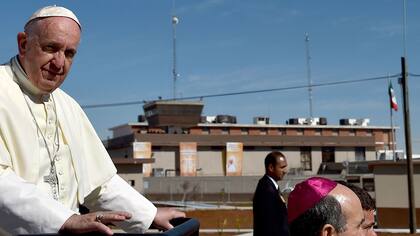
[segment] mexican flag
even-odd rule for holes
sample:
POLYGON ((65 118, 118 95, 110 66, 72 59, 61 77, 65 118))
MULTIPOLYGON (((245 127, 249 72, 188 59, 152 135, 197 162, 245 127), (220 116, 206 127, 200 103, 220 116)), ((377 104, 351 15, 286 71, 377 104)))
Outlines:
POLYGON ((398 110, 398 106, 394 91, 392 85, 391 80, 389 83, 388 94, 389 92, 390 102, 390 106, 393 110, 397 111, 398 110))

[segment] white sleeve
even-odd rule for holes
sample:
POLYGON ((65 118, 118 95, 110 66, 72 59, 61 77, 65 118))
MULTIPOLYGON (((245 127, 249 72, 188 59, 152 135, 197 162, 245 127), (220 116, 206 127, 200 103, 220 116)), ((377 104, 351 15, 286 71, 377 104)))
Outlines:
POLYGON ((157 209, 152 203, 133 188, 124 180, 119 176, 116 173, 112 178, 98 189, 88 196, 84 204, 92 211, 104 210, 107 211, 125 211, 132 214, 132 218, 126 221, 118 223, 114 223, 120 228, 129 233, 142 233, 150 227, 156 215, 157 209))
POLYGON ((59 230, 66 220, 71 216, 77 213, 65 207, 65 206, 51 198, 36 188, 34 184, 27 182, 23 179, 15 174, 10 168, 0 165, 0 232, 5 231, 13 235, 20 234, 58 233, 59 230))

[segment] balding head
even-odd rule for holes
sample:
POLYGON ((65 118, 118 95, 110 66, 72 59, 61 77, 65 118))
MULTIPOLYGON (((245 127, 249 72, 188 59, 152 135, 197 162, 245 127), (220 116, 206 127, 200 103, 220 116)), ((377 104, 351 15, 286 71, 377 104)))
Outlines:
MULTIPOLYGON (((362 224, 365 222, 363 211, 360 200, 356 194, 346 186, 340 184, 336 184, 338 185, 327 195, 334 197, 340 204, 342 213, 346 220, 345 230, 337 235, 366 235, 362 228, 362 224)), ((326 227, 325 225, 323 231, 326 227)))
POLYGON ((288 206, 290 230, 292 236, 297 236, 301 235, 310 236, 326 236, 330 235, 345 236, 353 235, 358 236, 366 235, 361 226, 364 221, 364 217, 361 205, 357 196, 349 188, 325 178, 313 177, 297 185, 289 196, 288 206))
POLYGON ((287 171, 287 165, 288 167, 287 161, 283 153, 277 151, 273 151, 268 154, 265 159, 265 164, 266 174, 272 178, 277 181, 281 180, 286 175, 287 171))

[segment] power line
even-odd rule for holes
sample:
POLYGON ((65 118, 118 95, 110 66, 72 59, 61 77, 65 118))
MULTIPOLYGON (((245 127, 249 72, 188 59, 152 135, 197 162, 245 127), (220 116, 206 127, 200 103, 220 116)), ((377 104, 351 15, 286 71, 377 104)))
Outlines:
MULTIPOLYGON (((179 98, 175 100, 187 100, 209 98, 219 97, 240 95, 270 92, 292 90, 308 88, 308 85, 302 85, 300 86, 294 86, 275 88, 270 89, 252 90, 233 92, 228 93, 210 94, 198 96, 194 96, 179 98)), ((383 80, 391 78, 398 78, 402 75, 399 72, 398 74, 376 77, 350 80, 336 81, 321 83, 317 83, 310 85, 313 87, 321 87, 339 85, 343 84, 358 83, 379 80, 383 80)), ((143 100, 141 101, 136 101, 113 103, 96 104, 88 105, 82 105, 82 108, 86 109, 99 108, 112 107, 134 105, 144 104, 148 101, 143 100)), ((174 99, 162 99, 159 101, 170 101, 174 99)), ((420 76, 420 75, 411 74, 409 75, 416 76, 420 76)))

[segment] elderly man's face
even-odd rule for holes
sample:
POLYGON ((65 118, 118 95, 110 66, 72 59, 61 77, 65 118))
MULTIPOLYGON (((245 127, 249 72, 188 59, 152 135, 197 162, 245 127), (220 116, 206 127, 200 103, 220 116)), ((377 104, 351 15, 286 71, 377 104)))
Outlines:
POLYGON ((345 186, 338 184, 336 188, 329 193, 332 195, 338 200, 341 206, 343 213, 345 217, 346 221, 345 231, 337 234, 339 236, 367 236, 367 230, 363 228, 364 223, 365 221, 365 217, 361 205, 360 201, 356 194, 345 186))
POLYGON ((27 32, 18 34, 19 58, 23 68, 32 84, 45 93, 49 93, 53 91, 62 84, 70 69, 80 40, 80 29, 76 22, 71 19, 64 17, 49 17, 33 23, 27 32))

